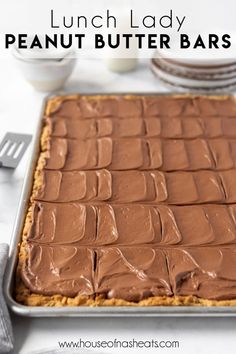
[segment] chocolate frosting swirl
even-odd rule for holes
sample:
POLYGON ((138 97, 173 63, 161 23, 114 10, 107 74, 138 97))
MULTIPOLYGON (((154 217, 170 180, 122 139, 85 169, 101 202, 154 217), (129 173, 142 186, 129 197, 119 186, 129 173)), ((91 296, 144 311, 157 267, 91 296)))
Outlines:
POLYGON ((151 296, 169 296, 190 295, 208 299, 236 299, 236 101, 230 97, 210 98, 206 97, 140 96, 131 97, 121 96, 65 97, 44 119, 49 135, 47 143, 45 168, 37 175, 40 186, 34 189, 34 197, 32 211, 32 222, 26 241, 27 257, 21 271, 23 281, 32 292, 47 295, 60 294, 64 296, 92 296, 101 295, 108 298, 118 298, 130 301, 138 301, 151 296))
POLYGON ((212 203, 227 204, 236 203, 236 170, 220 171, 222 172, 208 171, 184 172, 182 171, 169 173, 157 171, 137 171, 133 170, 127 171, 111 171, 104 169, 92 171, 74 171, 70 172, 47 170, 42 171, 41 175, 42 183, 41 187, 36 192, 35 199, 41 201, 66 203, 69 202, 88 202, 93 201, 98 202, 121 203, 133 203, 138 202, 152 204, 169 204, 182 205, 212 203))
POLYGON ((236 140, 218 138, 209 140, 203 139, 191 139, 187 140, 179 139, 145 139, 141 138, 113 139, 104 136, 104 138, 81 140, 58 138, 50 138, 48 145, 48 150, 45 168, 51 170, 61 170, 65 171, 82 170, 89 170, 105 168, 111 171, 128 170, 136 169, 139 170, 149 170, 156 169, 164 171, 179 171, 184 170, 188 171, 207 170, 225 170, 235 168, 236 164, 236 140))

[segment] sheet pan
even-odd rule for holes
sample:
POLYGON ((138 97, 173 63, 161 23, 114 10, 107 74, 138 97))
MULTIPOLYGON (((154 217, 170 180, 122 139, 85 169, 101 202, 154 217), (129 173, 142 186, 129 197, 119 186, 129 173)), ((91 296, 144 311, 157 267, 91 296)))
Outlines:
MULTIPOLYGON (((48 99, 53 97, 52 95, 44 100, 41 112, 39 118, 36 131, 31 147, 30 158, 24 181, 19 205, 17 213, 11 241, 10 248, 9 260, 4 282, 4 292, 7 303, 10 309, 15 313, 19 315, 33 317, 214 317, 231 317, 236 316, 236 307, 232 306, 222 307, 186 306, 167 306, 145 307, 81 307, 35 307, 22 305, 16 302, 13 296, 14 281, 18 255, 18 245, 21 239, 22 230, 31 192, 34 172, 38 157, 40 146, 40 140, 42 125, 42 119, 48 99)), ((174 94, 142 93, 125 93, 129 95, 183 95, 178 93, 174 94)), ((112 93, 111 95, 124 95, 126 94, 112 93)), ((66 96, 62 93, 55 96, 66 96)), ((95 93, 87 95, 97 95, 95 93)), ((82 96, 87 94, 80 93, 82 96)), ((109 95, 107 93, 103 95, 109 95)))

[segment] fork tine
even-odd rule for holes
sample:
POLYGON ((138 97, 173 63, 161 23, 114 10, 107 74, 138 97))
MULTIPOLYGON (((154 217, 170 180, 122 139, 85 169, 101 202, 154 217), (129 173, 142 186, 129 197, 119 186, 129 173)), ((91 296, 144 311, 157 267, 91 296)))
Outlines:
POLYGON ((16 142, 13 150, 12 150, 11 154, 14 158, 14 155, 16 151, 19 146, 18 142, 17 144, 16 142))
POLYGON ((10 142, 5 152, 6 155, 9 156, 12 154, 9 155, 10 150, 11 152, 12 147, 15 143, 11 141, 10 142))

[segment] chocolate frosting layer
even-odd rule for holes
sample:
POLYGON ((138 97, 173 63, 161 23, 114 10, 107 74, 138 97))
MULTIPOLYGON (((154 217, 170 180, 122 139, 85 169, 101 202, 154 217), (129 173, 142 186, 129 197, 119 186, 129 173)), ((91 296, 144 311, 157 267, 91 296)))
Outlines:
POLYGON ((21 270, 22 278, 27 287, 33 292, 46 295, 60 294, 64 296, 91 296, 102 295, 108 298, 119 298, 131 301, 137 301, 152 296, 166 296, 191 295, 208 299, 236 299, 236 104, 234 99, 229 97, 211 98, 207 97, 139 96, 134 97, 114 96, 101 97, 77 96, 64 98, 44 120, 49 134, 47 147, 43 146, 46 157, 45 169, 38 174, 36 186, 41 185, 35 192, 32 211, 32 224, 27 235, 27 257, 21 270))
POLYGON ((129 206, 112 206, 108 204, 104 205, 88 205, 76 203, 59 204, 43 203, 35 203, 33 211, 33 221, 31 229, 28 236, 28 240, 40 243, 51 244, 64 244, 91 245, 120 244, 140 244, 156 242, 161 242, 160 224, 158 212, 153 208, 146 206, 139 205, 129 206))
POLYGON ((137 301, 150 296, 171 296, 172 292, 170 284, 165 254, 162 250, 151 248, 140 248, 136 247, 128 248, 123 248, 109 247, 107 248, 102 248, 97 251, 97 270, 95 278, 95 287, 98 294, 104 294, 109 298, 121 298, 130 301, 137 301))
POLYGON ((42 185, 35 195, 35 199, 40 201, 68 203, 69 202, 88 202, 93 201, 97 202, 128 203, 133 203, 138 202, 152 204, 159 203, 182 205, 192 204, 215 203, 225 204, 236 203, 236 170, 232 170, 217 172, 213 171, 179 172, 174 172, 166 173, 158 171, 109 171, 104 169, 93 171, 78 171, 68 172, 45 170, 41 172, 42 185))
POLYGON ((217 98, 205 97, 162 96, 135 96, 112 96, 108 97, 94 96, 81 96, 77 98, 66 99, 60 102, 50 115, 53 117, 64 117, 70 119, 79 119, 113 117, 125 118, 130 117, 151 117, 155 116, 174 117, 178 116, 187 117, 196 117, 200 116, 207 117, 221 117, 223 116, 236 117, 236 109, 235 100, 231 97, 221 97, 217 98))
POLYGON ((48 295, 58 294, 69 296, 101 294, 109 298, 120 298, 130 301, 138 301, 144 298, 152 296, 191 295, 211 299, 231 299, 235 297, 236 285, 236 249, 231 247, 216 248, 212 247, 197 248, 178 248, 160 249, 148 247, 137 247, 125 248, 109 247, 96 249, 82 248, 70 246, 48 247, 40 245, 29 245, 29 255, 22 273, 25 282, 32 292, 48 295), (94 264, 96 258, 96 270, 94 264))
POLYGON ((171 207, 164 205, 153 206, 136 204, 116 205, 107 204, 103 205, 88 205, 76 203, 57 204, 38 202, 34 204, 33 215, 33 223, 28 236, 29 241, 47 244, 56 244, 97 245, 115 244, 120 245, 150 244, 169 245, 182 245, 187 246, 194 245, 221 245, 235 243, 236 239, 236 226, 235 222, 236 212, 236 205, 225 206, 223 205, 175 206, 171 207))
POLYGON ((93 279, 94 265, 94 251, 88 248, 79 248, 71 246, 49 247, 39 245, 29 244, 28 247, 28 257, 22 272, 23 279, 30 290, 36 293, 48 295, 61 294, 65 296, 88 295, 92 295, 94 292, 94 283, 93 279))
POLYGON ((207 119, 194 117, 196 118, 188 117, 187 119, 183 117, 168 117, 166 120, 165 117, 149 117, 141 119, 137 119, 129 118, 125 119, 111 118, 98 119, 94 118, 83 120, 78 119, 70 120, 64 117, 54 117, 52 118, 46 117, 46 123, 49 129, 51 136, 56 137, 75 139, 83 139, 107 137, 123 138, 132 137, 156 137, 174 139, 179 139, 204 138, 209 138, 226 137, 231 138, 235 137, 236 123, 236 118, 233 117, 229 118, 223 118, 219 117, 215 118, 209 117, 207 119))
POLYGON ((121 170, 129 170, 133 169, 146 170, 158 169, 164 171, 177 171, 181 170, 192 171, 204 169, 209 170, 225 170, 234 168, 236 164, 236 140, 228 140, 220 138, 207 140, 205 139, 178 140, 172 139, 144 139, 140 138, 114 139, 108 138, 80 140, 57 138, 50 138, 45 168, 51 170, 62 170, 66 171, 81 170, 88 170, 105 168, 112 171, 121 170))
POLYGON ((226 248, 202 247, 204 248, 178 249, 169 249, 165 251, 167 256, 170 277, 170 281, 173 292, 176 295, 194 295, 203 298, 214 299, 218 300, 231 299, 235 298, 236 288, 236 248, 226 248))

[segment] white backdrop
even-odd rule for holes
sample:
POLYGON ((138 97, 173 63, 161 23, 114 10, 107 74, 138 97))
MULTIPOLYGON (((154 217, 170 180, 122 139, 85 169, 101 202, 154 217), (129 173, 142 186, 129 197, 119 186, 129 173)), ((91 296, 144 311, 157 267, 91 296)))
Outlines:
MULTIPOLYGON (((90 24, 87 29, 74 27, 67 30, 62 26, 62 17, 79 16, 84 15, 89 19, 93 16, 98 14, 105 17, 105 11, 109 8, 114 15, 118 17, 122 14, 129 13, 130 9, 133 9, 137 22, 141 27, 137 30, 141 33, 169 33, 176 34, 178 28, 177 23, 176 16, 181 17, 186 16, 180 32, 189 34, 228 33, 232 36, 232 47, 226 51, 214 50, 209 51, 205 50, 199 52, 193 51, 193 55, 216 56, 222 56, 226 55, 235 57, 236 53, 236 27, 235 22, 236 4, 235 0, 226 0, 222 1, 208 0, 200 0, 196 1, 192 0, 145 0, 92 0, 88 1, 82 0, 43 0, 39 1, 25 0, 14 0, 0 1, 0 2, 0 56, 9 55, 9 51, 4 50, 4 34, 8 33, 47 34, 56 31, 62 33, 86 33, 86 42, 84 46, 84 50, 79 50, 77 54, 83 56, 95 57, 99 55, 103 57, 107 55, 106 51, 91 50, 93 46, 93 34, 105 31, 104 27, 96 30, 90 24), (170 14, 170 9, 173 9, 173 30, 161 28, 159 24, 159 20, 161 16, 170 14), (151 15, 156 17, 157 25, 155 29, 145 29, 142 25, 142 18, 147 15, 151 15), (56 30, 50 28, 50 10, 54 9, 55 17, 61 28, 56 30)), ((152 50, 140 50, 139 56, 143 57, 150 57, 152 50)), ((182 49, 181 51, 183 56, 187 55, 182 49)), ((192 36, 192 42, 196 36, 192 36)))

